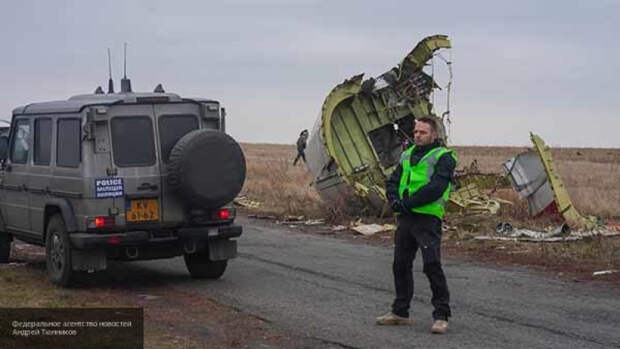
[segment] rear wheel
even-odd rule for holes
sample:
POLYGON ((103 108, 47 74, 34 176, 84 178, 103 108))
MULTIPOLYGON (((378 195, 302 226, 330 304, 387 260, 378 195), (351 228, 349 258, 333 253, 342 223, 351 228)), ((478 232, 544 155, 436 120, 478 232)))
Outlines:
POLYGON ((57 214, 52 217, 48 224, 46 236, 46 264, 48 276, 51 282, 57 285, 64 286, 68 286, 75 277, 75 273, 72 268, 71 257, 71 247, 65 223, 62 217, 57 214))
MULTIPOLYGON (((6 231, 4 232, 0 231, 0 263, 8 263, 9 258, 10 254, 12 238, 6 231)), ((0 214, 0 227, 5 227, 4 222, 2 217, 0 214)))
POLYGON ((217 279, 221 277, 225 271, 227 266, 227 260, 217 261, 209 261, 208 249, 207 249, 191 254, 185 254, 184 257, 186 266, 192 278, 201 279, 217 279))
POLYGON ((11 246, 11 237, 8 233, 4 232, 0 232, 0 263, 8 263, 10 254, 11 246))

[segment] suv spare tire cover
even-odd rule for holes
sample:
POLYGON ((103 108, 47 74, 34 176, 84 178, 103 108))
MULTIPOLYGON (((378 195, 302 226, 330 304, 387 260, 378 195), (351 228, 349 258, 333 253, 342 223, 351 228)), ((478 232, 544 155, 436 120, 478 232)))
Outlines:
POLYGON ((246 165, 244 155, 238 143, 230 136, 220 131, 200 129, 188 133, 178 140, 170 152, 168 163, 168 182, 172 188, 176 190, 182 199, 189 201, 192 205, 209 209, 218 208, 232 201, 239 193, 243 186, 246 174, 246 165))

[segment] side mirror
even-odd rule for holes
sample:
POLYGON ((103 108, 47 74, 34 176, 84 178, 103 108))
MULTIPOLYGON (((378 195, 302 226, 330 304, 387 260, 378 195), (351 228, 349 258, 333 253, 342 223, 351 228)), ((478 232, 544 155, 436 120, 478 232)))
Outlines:
POLYGON ((9 141, 8 137, 4 136, 0 136, 0 161, 4 161, 7 159, 8 155, 8 149, 9 141))
POLYGON ((226 110, 225 108, 221 108, 220 119, 220 131, 225 133, 226 131, 226 110))

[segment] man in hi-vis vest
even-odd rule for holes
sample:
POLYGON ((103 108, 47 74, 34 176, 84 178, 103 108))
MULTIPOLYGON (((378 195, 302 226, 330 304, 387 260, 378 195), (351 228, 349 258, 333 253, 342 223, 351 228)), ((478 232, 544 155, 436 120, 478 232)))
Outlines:
POLYGON ((438 137, 437 126, 434 119, 425 117, 416 120, 414 131, 414 145, 402 153, 400 163, 386 182, 386 195, 392 209, 397 215, 398 225, 395 236, 395 245, 393 271, 396 295, 391 311, 377 318, 377 323, 381 325, 408 325, 412 322, 409 316, 410 303, 413 297, 414 285, 412 266, 418 247, 421 251, 423 260, 423 271, 429 280, 432 293, 433 317, 434 322, 431 329, 432 333, 446 333, 448 326, 448 319, 451 315, 449 304, 449 293, 445 276, 440 262, 440 250, 442 219, 449 196, 453 174, 457 163, 457 158, 453 151, 441 145, 438 137))

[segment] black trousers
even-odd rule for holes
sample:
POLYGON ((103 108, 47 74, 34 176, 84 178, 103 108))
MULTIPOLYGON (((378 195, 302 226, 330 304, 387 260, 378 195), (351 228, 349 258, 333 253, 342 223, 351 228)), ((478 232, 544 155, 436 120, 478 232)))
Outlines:
POLYGON ((297 162, 300 158, 303 159, 304 163, 306 163, 305 153, 304 150, 298 150, 298 153, 295 159, 294 160, 293 165, 296 165, 297 162))
POLYGON ((431 302, 434 308, 433 319, 447 320, 451 315, 449 304, 449 293, 447 284, 440 260, 441 226, 441 220, 434 216, 421 214, 401 214, 398 218, 398 226, 396 231, 393 270, 396 294, 392 307, 392 313, 408 318, 410 305, 414 292, 414 283, 412 266, 418 247, 421 251, 423 260, 423 271, 429 280, 432 293, 431 302))

